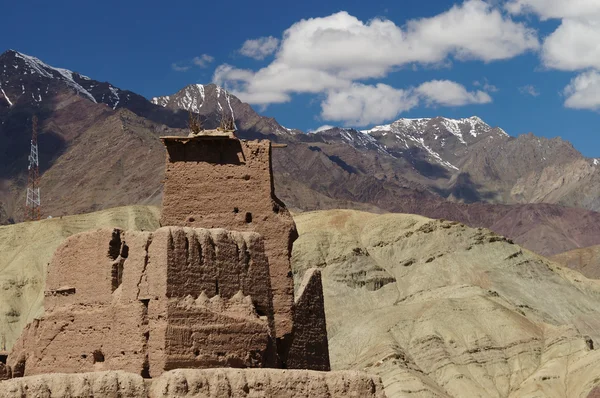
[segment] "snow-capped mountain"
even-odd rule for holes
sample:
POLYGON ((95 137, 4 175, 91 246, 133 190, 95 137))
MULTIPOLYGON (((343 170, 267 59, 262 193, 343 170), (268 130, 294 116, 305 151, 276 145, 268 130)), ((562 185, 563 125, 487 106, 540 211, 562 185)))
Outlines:
POLYGON ((66 69, 51 67, 37 58, 10 50, 1 55, 0 61, 0 98, 9 106, 13 106, 20 101, 40 103, 45 99, 55 95, 61 86, 65 86, 90 101, 97 102, 93 95, 81 85, 78 81, 91 79, 66 69))
POLYGON ((167 109, 176 110, 182 110, 199 114, 206 117, 205 123, 207 127, 218 126, 222 117, 231 117, 238 129, 245 131, 253 130, 251 134, 258 133, 263 135, 286 136, 298 132, 281 126, 275 119, 260 116, 247 104, 242 102, 223 88, 214 84, 203 85, 199 84, 193 84, 185 87, 176 93, 171 95, 151 98, 152 103, 167 109))
MULTIPOLYGON (((547 202, 600 210, 600 160, 585 159, 568 143, 559 139, 550 140, 529 134, 516 138, 474 116, 463 119, 436 118, 400 119, 387 125, 377 126, 362 131, 337 127, 308 135, 282 126, 275 119, 260 115, 229 92, 213 84, 188 86, 174 94, 149 100, 137 94, 66 69, 51 66, 37 58, 13 51, 0 55, 0 177, 6 175, 10 184, 24 184, 32 115, 37 114, 40 120, 41 160, 48 190, 61 186, 72 190, 105 187, 99 195, 123 198, 112 205, 127 204, 126 198, 148 197, 160 192, 159 180, 148 177, 158 175, 164 158, 157 137, 161 135, 187 134, 188 111, 200 113, 206 128, 215 128, 224 116, 234 118, 241 139, 268 139, 287 144, 287 148, 273 150, 273 166, 278 194, 293 208, 304 209, 344 206, 349 203, 391 211, 419 212, 427 206, 433 212, 421 214, 452 218, 447 214, 435 213, 444 199, 465 202, 526 203, 547 202), (95 177, 78 174, 84 162, 95 177), (123 166, 144 163, 144 169, 123 166), (91 153, 102 154, 97 159, 90 157, 91 153)), ((0 222, 14 213, 12 193, 2 187, 0 180, 0 222)), ((97 209, 96 203, 82 201, 78 210, 97 209)), ((56 210, 63 205, 73 207, 75 203, 55 202, 56 210)))
POLYGON ((451 119, 442 117, 411 119, 400 119, 390 124, 377 126, 359 132, 355 130, 335 128, 318 132, 317 135, 332 137, 337 134, 340 138, 356 148, 369 146, 384 154, 397 158, 405 158, 409 160, 419 159, 440 165, 452 172, 460 171, 459 163, 472 146, 484 140, 491 142, 498 143, 509 139, 508 134, 499 128, 493 128, 476 116, 468 118, 460 119, 451 119))
POLYGON ((45 101, 50 100, 62 92, 71 92, 94 103, 104 104, 112 109, 127 108, 146 117, 156 108, 143 97, 130 91, 121 89, 107 82, 96 81, 82 74, 67 69, 54 67, 35 57, 12 50, 8 50, 0 56, 0 107, 12 107, 18 103, 39 106, 45 101))

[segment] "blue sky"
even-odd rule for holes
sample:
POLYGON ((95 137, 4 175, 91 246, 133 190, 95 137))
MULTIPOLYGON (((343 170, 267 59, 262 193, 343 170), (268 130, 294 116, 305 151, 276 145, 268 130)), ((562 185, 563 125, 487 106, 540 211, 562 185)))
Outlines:
POLYGON ((217 81, 264 114, 275 117, 282 125, 307 131, 323 125, 337 125, 361 128, 386 123, 401 117, 446 116, 456 118, 476 115, 513 135, 529 132, 548 137, 562 136, 588 157, 600 156, 600 0, 477 0, 329 1, 275 2, 109 1, 97 2, 65 1, 55 2, 2 0, 0 52, 10 48, 33 55, 54 66, 67 68, 149 97, 174 93, 188 84, 217 81))

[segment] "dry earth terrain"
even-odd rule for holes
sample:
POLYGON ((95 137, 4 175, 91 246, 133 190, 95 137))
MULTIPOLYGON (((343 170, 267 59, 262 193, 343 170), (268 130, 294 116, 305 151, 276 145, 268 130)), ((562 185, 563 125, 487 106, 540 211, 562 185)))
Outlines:
MULTIPOLYGON (((298 214, 295 218, 301 236, 294 246, 293 261, 296 281, 308 267, 317 266, 322 268, 332 369, 364 370, 381 376, 388 397, 583 397, 600 382, 600 352, 594 349, 600 339, 600 283, 528 251, 485 229, 473 229, 458 223, 402 214, 376 214, 347 210, 333 210, 298 214)), ((132 207, 0 228, 0 301, 2 314, 8 314, 0 326, 9 347, 25 323, 42 313, 41 303, 46 264, 57 246, 67 236, 81 231, 108 226, 151 230, 158 226, 159 209, 151 207, 132 207), (33 239, 37 241, 35 249, 30 248, 33 239)))
POLYGON ((597 245, 573 250, 556 255, 550 259, 564 266, 577 270, 587 277, 595 279, 600 279, 600 246, 597 245))
POLYGON ((458 223, 428 219, 420 216, 397 214, 378 215, 346 210, 299 214, 296 218, 300 236, 294 247, 293 264, 298 275, 309 266, 322 267, 332 369, 362 369, 382 376, 388 397, 585 397, 600 379, 600 352, 593 349, 593 342, 600 338, 600 281, 592 280, 528 251, 485 229, 472 229, 458 223))

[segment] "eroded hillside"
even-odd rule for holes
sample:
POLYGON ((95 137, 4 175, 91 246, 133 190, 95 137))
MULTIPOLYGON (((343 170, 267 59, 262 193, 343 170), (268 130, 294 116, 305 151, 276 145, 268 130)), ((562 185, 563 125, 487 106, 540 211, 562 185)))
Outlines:
POLYGON ((325 301, 333 369, 364 369, 382 376, 388 397, 459 397, 470 396, 493 397, 585 397, 594 386, 599 375, 600 353, 592 348, 599 337, 600 283, 542 258, 485 229, 473 229, 457 223, 399 214, 377 215, 352 211, 337 210, 302 214, 296 217, 300 236, 294 247, 293 263, 298 276, 308 267, 317 265, 323 269, 325 301))
MULTIPOLYGON (((348 210, 334 210, 298 214, 295 218, 300 235, 294 246, 293 264, 297 281, 309 266, 322 268, 332 369, 366 370, 382 377, 388 397, 459 397, 470 396, 493 397, 585 397, 600 377, 600 352, 594 349, 600 339, 600 283, 523 249, 509 240, 484 229, 474 229, 455 222, 433 220, 415 215, 393 214, 380 215, 348 210)), ((31 223, 0 227, 0 283, 0 310, 5 316, 0 328, 9 348, 26 322, 41 314, 45 272, 44 267, 61 241, 70 234, 106 226, 151 230, 157 227, 159 209, 151 207, 133 207, 31 223), (29 249, 31 240, 36 242, 35 249, 29 249)))

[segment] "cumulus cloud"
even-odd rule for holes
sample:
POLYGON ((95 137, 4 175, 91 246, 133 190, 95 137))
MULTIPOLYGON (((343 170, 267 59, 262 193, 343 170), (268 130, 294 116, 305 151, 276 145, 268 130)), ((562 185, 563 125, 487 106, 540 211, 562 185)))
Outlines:
POLYGON ((481 90, 470 92, 462 85, 453 81, 443 80, 436 80, 424 83, 419 86, 416 91, 425 101, 429 106, 433 105, 452 106, 461 106, 469 104, 483 104, 492 102, 490 95, 481 90))
POLYGON ((535 31, 520 23, 515 23, 481 0, 468 0, 462 4, 434 17, 408 21, 405 30, 390 20, 376 18, 366 23, 345 12, 340 12, 327 17, 303 20, 291 26, 285 33, 277 60, 289 64, 329 71, 351 79, 381 77, 393 67, 415 62, 429 64, 440 63, 450 56, 460 59, 475 59, 487 61, 510 58, 529 50, 536 49, 539 44, 535 31))
POLYGON ((580 109, 586 109, 600 111, 600 72, 596 71, 589 71, 583 73, 572 79, 569 85, 565 88, 564 93, 567 98, 564 105, 569 108, 580 109))
POLYGON ((542 52, 542 58, 545 65, 550 68, 575 71, 590 68, 595 68, 600 69, 600 38, 600 17, 598 20, 570 19, 563 20, 560 26, 550 35, 545 39, 542 52))
POLYGON ((561 19, 561 25, 544 40, 541 54, 543 63, 546 67, 554 69, 575 71, 590 68, 600 68, 600 49, 597 45, 600 40, 600 1, 596 0, 510 0, 504 7, 512 14, 526 14, 531 13, 537 15, 541 20, 554 19, 561 19))
POLYGON ((396 89, 386 84, 368 85, 355 83, 346 88, 328 91, 326 99, 321 104, 322 111, 321 116, 324 120, 340 121, 346 125, 361 126, 377 123, 394 118, 402 112, 413 108, 418 105, 418 98, 409 90, 396 89))
POLYGON ((600 15, 600 2, 597 0, 509 0, 505 6, 508 11, 514 14, 520 14, 533 13, 538 15, 542 20, 551 19, 573 18, 578 19, 589 19, 600 15))
POLYGON ((540 94, 536 87, 532 85, 524 85, 526 86, 519 87, 519 92, 524 95, 529 95, 535 97, 539 96, 540 94))
POLYGON ((257 72, 236 68, 230 65, 222 65, 217 68, 213 76, 213 80, 216 84, 223 85, 243 101, 253 104, 262 105, 287 102, 291 100, 290 93, 320 93, 328 89, 348 87, 351 82, 323 71, 313 69, 292 67, 279 63, 270 66, 262 69, 257 72))
POLYGON ((258 60, 262 60, 267 56, 273 54, 277 50, 279 43, 279 39, 272 36, 255 39, 246 40, 239 52, 244 55, 258 60))
MULTIPOLYGON (((325 17, 300 20, 285 31, 273 62, 258 71, 239 70, 231 66, 217 69, 214 80, 234 91, 242 99, 251 103, 264 105, 272 103, 289 101, 291 93, 341 93, 355 89, 355 83, 363 79, 382 78, 399 67, 415 63, 437 65, 448 62, 451 58, 461 60, 481 60, 485 62, 510 58, 525 52, 537 49, 539 45, 536 32, 523 24, 515 22, 482 0, 468 0, 437 16, 409 21, 404 28, 389 20, 378 18, 364 22, 344 11, 325 17)), ((259 42, 248 47, 255 49, 260 47, 259 42)))
POLYGON ((184 72, 190 69, 190 66, 184 65, 180 65, 176 63, 172 63, 171 66, 172 70, 179 72, 184 72))
POLYGON ((201 68, 206 68, 208 65, 214 61, 214 57, 211 56, 207 54, 202 54, 202 55, 194 57, 192 61, 194 65, 195 65, 201 68))

